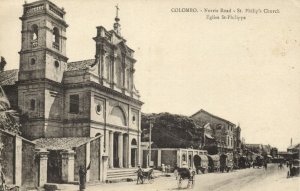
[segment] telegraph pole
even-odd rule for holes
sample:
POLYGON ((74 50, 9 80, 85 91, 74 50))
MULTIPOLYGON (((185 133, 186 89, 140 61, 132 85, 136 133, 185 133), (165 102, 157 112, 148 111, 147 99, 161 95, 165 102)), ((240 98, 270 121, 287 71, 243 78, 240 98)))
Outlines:
POLYGON ((152 131, 153 123, 151 122, 150 121, 149 132, 150 130, 149 135, 149 156, 148 165, 150 168, 151 162, 151 143, 152 131))

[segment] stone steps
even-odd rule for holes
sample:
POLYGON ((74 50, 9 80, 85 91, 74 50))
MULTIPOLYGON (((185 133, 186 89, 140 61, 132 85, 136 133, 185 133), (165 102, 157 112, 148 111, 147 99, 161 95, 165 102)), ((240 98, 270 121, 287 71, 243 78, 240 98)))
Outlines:
POLYGON ((108 169, 107 174, 107 182, 111 182, 126 181, 131 181, 136 179, 137 175, 136 173, 137 169, 138 168, 118 168, 114 169, 108 169))

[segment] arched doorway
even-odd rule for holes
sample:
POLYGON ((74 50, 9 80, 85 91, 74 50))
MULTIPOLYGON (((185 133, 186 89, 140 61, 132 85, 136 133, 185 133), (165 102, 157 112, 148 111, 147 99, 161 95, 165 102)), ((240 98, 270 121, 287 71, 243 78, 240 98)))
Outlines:
POLYGON ((131 144, 131 167, 135 167, 137 166, 136 162, 137 162, 136 158, 137 160, 137 143, 136 139, 132 139, 131 144))

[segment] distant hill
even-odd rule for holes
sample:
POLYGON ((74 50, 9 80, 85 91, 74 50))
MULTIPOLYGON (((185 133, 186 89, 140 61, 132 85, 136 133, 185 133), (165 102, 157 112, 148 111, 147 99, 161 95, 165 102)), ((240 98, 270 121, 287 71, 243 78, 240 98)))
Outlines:
POLYGON ((142 114, 141 126, 142 130, 142 141, 149 141, 149 131, 150 121, 154 122, 153 123, 152 136, 152 142, 154 142, 153 146, 161 148, 199 148, 201 141, 201 131, 199 126, 197 126, 193 119, 186 116, 179 115, 167 113, 160 113, 158 114, 142 114))

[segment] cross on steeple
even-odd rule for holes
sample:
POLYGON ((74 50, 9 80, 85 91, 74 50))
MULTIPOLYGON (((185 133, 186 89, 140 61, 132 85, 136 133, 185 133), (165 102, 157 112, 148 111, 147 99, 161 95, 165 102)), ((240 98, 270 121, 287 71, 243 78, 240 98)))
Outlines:
POLYGON ((120 9, 119 10, 118 4, 114 7, 116 7, 116 18, 118 18, 118 13, 120 9))
POLYGON ((114 26, 114 31, 118 34, 120 35, 120 29, 121 31, 120 27, 121 25, 119 23, 120 19, 119 19, 118 15, 120 8, 119 10, 118 4, 114 7, 116 7, 116 14, 114 26))

